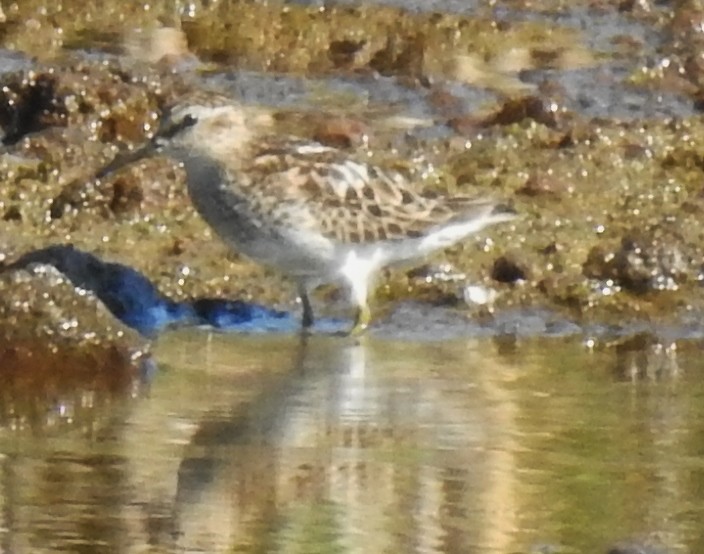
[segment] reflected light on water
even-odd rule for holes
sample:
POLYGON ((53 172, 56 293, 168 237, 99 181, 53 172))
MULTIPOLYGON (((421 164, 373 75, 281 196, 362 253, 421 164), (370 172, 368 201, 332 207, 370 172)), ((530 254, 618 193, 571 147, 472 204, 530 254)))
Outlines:
MULTIPOLYGON (((297 544, 301 551, 381 552, 385 551, 456 552, 483 543, 504 550, 512 526, 512 484, 505 469, 513 465, 509 434, 502 431, 511 418, 511 402, 504 402, 498 389, 474 383, 471 360, 487 365, 467 348, 433 362, 424 349, 405 344, 352 343, 337 339, 309 339, 296 354, 297 369, 247 417, 246 428, 223 444, 221 432, 203 431, 206 426, 222 427, 221 417, 202 423, 200 434, 216 438, 212 444, 198 444, 198 453, 180 467, 179 497, 186 500, 179 505, 180 548, 207 550, 236 544, 235 551, 259 551, 263 535, 274 544, 297 544), (483 496, 491 496, 492 525, 488 526, 480 517, 483 496), (429 371, 418 371, 418 359, 430 362, 429 371), (447 364, 447 375, 439 374, 447 364)), ((485 368, 500 380, 501 368, 485 368)))
POLYGON ((331 337, 243 337, 180 332, 161 338, 156 357, 161 365, 147 396, 96 407, 93 421, 68 429, 25 432, 0 431, 0 552, 326 552, 512 553, 568 545, 566 552, 602 552, 617 539, 657 537, 675 552, 696 551, 702 509, 694 485, 704 476, 693 454, 701 443, 702 387, 691 368, 696 357, 648 346, 646 351, 627 343, 606 351, 589 351, 570 341, 466 341, 418 343, 385 341, 368 337, 360 342, 331 337), (668 371, 632 371, 636 365, 668 371))

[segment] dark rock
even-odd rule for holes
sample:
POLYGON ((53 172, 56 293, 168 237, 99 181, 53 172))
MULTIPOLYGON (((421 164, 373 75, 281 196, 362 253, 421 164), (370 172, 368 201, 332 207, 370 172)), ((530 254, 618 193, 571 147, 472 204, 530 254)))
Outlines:
POLYGON ((497 111, 482 121, 482 126, 489 127, 495 125, 507 125, 521 122, 525 119, 531 119, 548 127, 552 128, 557 127, 557 123, 556 113, 550 109, 549 102, 540 97, 531 95, 505 101, 497 111))
POLYGON ((162 296, 148 279, 133 269, 121 264, 105 262, 93 255, 76 249, 70 245, 56 245, 28 253, 11 265, 11 269, 27 268, 35 264, 46 264, 55 268, 64 275, 74 286, 93 292, 113 315, 129 326, 144 334, 150 334, 173 322, 178 321, 189 315, 189 309, 162 296))
POLYGON ((141 273, 123 264, 106 262, 91 254, 77 249, 70 245, 56 245, 28 253, 9 266, 7 270, 14 271, 34 267, 38 264, 56 269, 74 286, 92 293, 123 323, 145 335, 150 336, 171 325, 180 324, 210 325, 217 328, 253 331, 280 330, 290 330, 296 327, 296 322, 286 313, 244 301, 221 299, 198 299, 191 303, 174 301, 161 294, 157 288, 141 273))
POLYGON ((371 132, 364 123, 354 119, 338 117, 339 118, 329 118, 321 121, 315 130, 313 138, 320 143, 330 146, 340 148, 347 148, 359 146, 366 143, 371 132))
POLYGON ((510 283, 526 279, 526 271, 521 267, 517 261, 507 256, 502 256, 495 260, 491 273, 492 279, 504 283, 510 283))
POLYGON ((425 35, 420 33, 414 36, 403 36, 399 34, 389 34, 386 45, 374 53, 369 63, 371 68, 383 75, 395 75, 399 74, 414 77, 423 77, 423 64, 424 54, 427 48, 425 35))
POLYGON ((652 234, 635 232, 624 237, 621 241, 620 247, 613 252, 601 247, 594 247, 589 253, 583 267, 583 272, 586 277, 603 280, 611 280, 632 292, 641 294, 654 290, 675 290, 679 282, 686 280, 688 267, 685 256, 674 237, 665 236, 657 237, 652 234))
POLYGON ((0 92, 0 125, 4 130, 3 144, 13 144, 26 135, 57 123, 65 112, 65 108, 56 99, 56 77, 48 74, 37 74, 30 70, 24 77, 4 86, 0 92))
POLYGON ((148 376, 146 372, 154 367, 154 360, 148 355, 150 343, 113 317, 94 294, 76 287, 52 266, 37 264, 24 268, 7 269, 0 273, 0 361, 0 428, 44 430, 48 427, 86 425, 98 410, 110 404, 113 398, 134 394, 148 376))
POLYGON ((0 341, 5 347, 38 342, 46 346, 51 345, 57 349, 66 347, 105 350, 109 349, 118 353, 119 357, 129 360, 148 350, 148 343, 134 331, 115 319, 95 295, 74 285, 70 280, 51 265, 35 263, 23 266, 11 266, 0 273, 0 341))
POLYGON ((516 193, 531 197, 545 196, 556 197, 561 196, 568 191, 569 187, 567 184, 544 172, 542 173, 533 173, 527 180, 523 187, 517 190, 516 193))
POLYGON ((138 183, 129 179, 123 179, 117 178, 113 184, 113 194, 110 203, 110 208, 115 214, 120 214, 137 211, 140 207, 144 198, 144 192, 142 186, 138 183))
POLYGON ((338 41, 332 41, 329 45, 329 57, 335 67, 338 68, 348 67, 354 64, 356 55, 367 45, 365 40, 358 41, 344 40, 340 40, 338 41))
POLYGON ((2 218, 6 221, 22 221, 22 214, 19 206, 15 205, 10 205, 5 211, 2 218))
POLYGON ((205 298, 193 301, 192 306, 198 323, 222 329, 232 329, 261 331, 270 330, 289 330, 295 323, 287 312, 273 310, 264 306, 240 300, 232 300, 205 298))

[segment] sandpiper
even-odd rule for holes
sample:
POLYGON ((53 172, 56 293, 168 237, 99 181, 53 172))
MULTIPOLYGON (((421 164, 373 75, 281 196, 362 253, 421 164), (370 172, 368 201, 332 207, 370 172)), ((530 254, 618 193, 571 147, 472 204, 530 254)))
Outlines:
POLYGON ((277 135, 274 131, 271 113, 258 107, 246 106, 219 94, 203 91, 187 95, 165 111, 160 128, 150 145, 111 164, 101 172, 101 176, 156 149, 182 162, 186 170, 189 194, 198 212, 220 237, 239 252, 262 264, 278 269, 296 281, 303 308, 302 324, 305 329, 315 322, 308 293, 320 283, 345 284, 357 309, 352 334, 364 332, 371 320, 368 298, 369 287, 377 273, 387 265, 412 261, 453 244, 489 225, 510 220, 516 215, 510 207, 490 199, 459 196, 450 197, 416 191, 408 180, 399 173, 355 160, 347 152, 306 139, 277 135))

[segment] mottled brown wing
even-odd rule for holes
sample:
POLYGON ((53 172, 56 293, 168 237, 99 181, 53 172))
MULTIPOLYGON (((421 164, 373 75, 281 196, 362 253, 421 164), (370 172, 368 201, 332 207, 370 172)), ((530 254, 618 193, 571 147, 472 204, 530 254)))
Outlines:
POLYGON ((343 243, 365 243, 384 240, 397 240, 424 236, 431 228, 458 218, 472 218, 472 212, 483 213, 493 201, 460 197, 449 198, 416 192, 401 174, 352 160, 344 151, 304 141, 279 142, 260 150, 254 157, 249 172, 268 198, 278 198, 278 203, 263 208, 276 212, 279 219, 296 218, 295 225, 343 243))

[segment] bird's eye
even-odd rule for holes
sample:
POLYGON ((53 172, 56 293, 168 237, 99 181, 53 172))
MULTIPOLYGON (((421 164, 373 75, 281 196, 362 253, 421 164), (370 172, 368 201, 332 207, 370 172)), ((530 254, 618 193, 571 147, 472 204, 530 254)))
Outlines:
POLYGON ((181 123, 182 128, 187 128, 192 126, 196 124, 198 120, 196 117, 190 114, 186 114, 182 120, 181 123))
POLYGON ((175 136, 184 130, 195 125, 198 121, 197 117, 190 114, 186 114, 178 121, 167 121, 158 134, 160 137, 169 139, 175 136))

